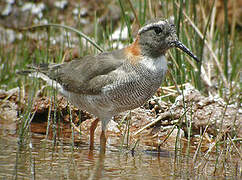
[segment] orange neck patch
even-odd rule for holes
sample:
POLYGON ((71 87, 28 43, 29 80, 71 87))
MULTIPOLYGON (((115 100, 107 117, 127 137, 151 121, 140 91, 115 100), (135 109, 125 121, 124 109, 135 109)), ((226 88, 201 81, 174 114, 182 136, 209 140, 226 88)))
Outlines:
POLYGON ((139 41, 139 37, 137 37, 135 41, 129 46, 125 48, 125 53, 127 57, 127 58, 132 64, 136 64, 140 59, 141 55, 141 51, 138 41, 139 41))

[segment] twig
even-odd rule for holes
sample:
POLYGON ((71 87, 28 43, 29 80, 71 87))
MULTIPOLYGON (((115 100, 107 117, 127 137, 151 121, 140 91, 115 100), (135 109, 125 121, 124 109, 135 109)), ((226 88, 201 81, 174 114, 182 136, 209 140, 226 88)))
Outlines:
POLYGON ((158 118, 146 125, 134 133, 134 137, 135 136, 140 133, 147 128, 155 124, 161 120, 165 118, 168 118, 172 116, 170 115, 172 115, 170 111, 168 111, 163 113, 158 117, 158 118))
POLYGON ((85 39, 89 42, 100 51, 103 52, 103 49, 90 38, 86 35, 80 31, 79 31, 76 29, 72 27, 66 25, 58 24, 49 23, 49 24, 36 25, 20 29, 21 30, 28 30, 36 28, 47 27, 49 26, 54 27, 59 27, 70 30, 76 33, 85 39))
POLYGON ((234 142, 234 141, 228 133, 228 137, 232 144, 236 150, 241 160, 242 160, 242 156, 240 152, 236 146, 234 142))
POLYGON ((136 12, 133 6, 133 5, 130 0, 127 0, 132 11, 135 17, 135 19, 140 29, 140 25, 141 26, 136 12))
POLYGON ((71 121, 71 126, 79 133, 81 133, 80 129, 72 122, 71 121))

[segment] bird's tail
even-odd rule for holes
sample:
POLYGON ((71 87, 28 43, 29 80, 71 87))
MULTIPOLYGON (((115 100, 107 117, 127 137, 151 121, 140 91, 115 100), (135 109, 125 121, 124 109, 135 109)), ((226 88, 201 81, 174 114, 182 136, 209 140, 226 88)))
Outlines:
POLYGON ((43 64, 35 64, 27 65, 27 68, 29 69, 25 70, 21 70, 16 72, 17 74, 22 75, 28 75, 32 73, 38 72, 40 73, 44 73, 49 72, 47 71, 51 68, 49 67, 54 65, 45 63, 43 64))
POLYGON ((54 88, 59 90, 60 92, 64 94, 64 90, 62 86, 55 80, 49 77, 48 72, 51 69, 58 68, 59 65, 57 64, 43 64, 35 65, 37 64, 27 65, 28 69, 26 70, 22 70, 17 72, 17 74, 22 75, 27 75, 32 78, 39 78, 45 81, 50 86, 54 87, 54 88))

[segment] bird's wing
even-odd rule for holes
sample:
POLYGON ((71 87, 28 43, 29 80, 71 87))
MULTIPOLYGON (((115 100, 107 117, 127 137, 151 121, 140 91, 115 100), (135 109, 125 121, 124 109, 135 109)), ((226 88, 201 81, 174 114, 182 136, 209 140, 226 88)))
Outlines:
POLYGON ((74 60, 70 62, 61 64, 50 65, 40 68, 39 71, 46 75, 51 79, 54 80, 62 86, 65 90, 76 93, 83 94, 96 95, 100 93, 103 87, 114 82, 117 77, 110 75, 110 73, 121 66, 125 62, 124 54, 123 50, 117 50, 110 53, 102 53, 98 55, 94 56, 87 56, 81 59, 74 60))

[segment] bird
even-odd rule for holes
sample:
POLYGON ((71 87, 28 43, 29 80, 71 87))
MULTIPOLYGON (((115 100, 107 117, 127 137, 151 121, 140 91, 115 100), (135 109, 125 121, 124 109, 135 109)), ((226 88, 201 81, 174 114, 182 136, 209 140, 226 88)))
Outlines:
POLYGON ((92 123, 90 129, 90 140, 89 149, 94 150, 94 133, 99 121, 101 121, 100 152, 105 154, 106 148, 106 137, 105 133, 107 125, 112 118, 122 112, 140 107, 153 96, 162 83, 167 71, 167 60, 165 56, 166 52, 171 48, 177 48, 181 50, 198 62, 198 58, 183 44, 178 39, 175 25, 167 19, 153 19, 140 28, 133 43, 124 48, 100 53, 96 55, 90 55, 77 59, 71 61, 58 64, 58 63, 33 65, 28 70, 22 71, 32 77, 43 79, 48 85, 53 86, 76 107, 92 114, 97 118, 92 123))

